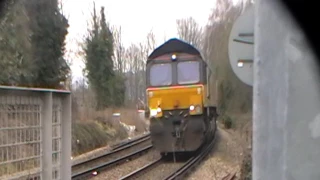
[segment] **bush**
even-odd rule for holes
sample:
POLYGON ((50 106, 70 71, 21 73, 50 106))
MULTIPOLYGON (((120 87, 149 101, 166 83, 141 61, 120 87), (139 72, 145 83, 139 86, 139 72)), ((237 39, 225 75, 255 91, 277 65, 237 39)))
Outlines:
POLYGON ((245 155, 245 156, 242 162, 240 172, 241 172, 240 179, 241 180, 251 180, 252 178, 252 161, 251 150, 249 150, 245 155))
POLYGON ((113 128, 111 124, 99 122, 100 121, 92 121, 90 122, 77 122, 73 123, 72 132, 72 155, 75 156, 79 155, 98 148, 108 145, 108 143, 117 139, 123 139, 127 137, 128 136, 126 131, 122 128, 118 129, 113 128))
POLYGON ((221 116, 220 119, 220 120, 226 129, 229 129, 233 127, 233 122, 231 117, 225 114, 221 116))

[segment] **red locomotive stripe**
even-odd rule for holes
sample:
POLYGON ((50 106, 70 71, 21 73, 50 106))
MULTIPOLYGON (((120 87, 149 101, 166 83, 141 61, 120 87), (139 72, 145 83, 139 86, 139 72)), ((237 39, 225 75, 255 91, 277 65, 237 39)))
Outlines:
POLYGON ((152 90, 158 90, 171 89, 175 89, 190 88, 199 87, 199 86, 203 87, 203 84, 196 84, 194 85, 190 85, 176 86, 162 87, 158 87, 148 88, 146 89, 147 91, 152 90))

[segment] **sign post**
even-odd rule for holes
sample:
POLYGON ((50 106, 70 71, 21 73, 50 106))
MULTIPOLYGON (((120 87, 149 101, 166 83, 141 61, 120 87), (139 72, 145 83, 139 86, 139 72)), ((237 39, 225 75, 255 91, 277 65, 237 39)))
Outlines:
POLYGON ((229 55, 229 59, 232 69, 239 79, 246 84, 252 86, 253 84, 253 78, 254 44, 254 40, 253 42, 254 36, 254 5, 246 10, 235 22, 232 28, 229 38, 228 51, 229 55))

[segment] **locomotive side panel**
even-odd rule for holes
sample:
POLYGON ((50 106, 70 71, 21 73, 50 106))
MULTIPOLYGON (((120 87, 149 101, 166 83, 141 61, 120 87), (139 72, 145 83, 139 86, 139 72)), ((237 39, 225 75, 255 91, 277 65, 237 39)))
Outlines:
POLYGON ((216 119, 218 115, 217 111, 218 97, 218 89, 217 87, 218 81, 215 75, 211 74, 208 79, 208 82, 206 86, 205 85, 205 90, 206 94, 204 98, 208 99, 207 100, 207 107, 209 108, 210 114, 210 118, 214 118, 216 119), (206 93, 210 92, 209 93, 209 94, 206 93))

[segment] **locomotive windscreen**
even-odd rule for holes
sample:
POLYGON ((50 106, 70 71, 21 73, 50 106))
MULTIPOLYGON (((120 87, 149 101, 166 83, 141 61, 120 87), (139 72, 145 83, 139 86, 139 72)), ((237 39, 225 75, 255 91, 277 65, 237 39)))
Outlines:
POLYGON ((151 86, 167 86, 172 84, 172 64, 168 63, 164 63, 166 64, 155 64, 151 66, 150 71, 150 82, 151 86))
POLYGON ((187 61, 185 62, 180 62, 177 64, 177 68, 178 74, 177 72, 178 78, 178 84, 189 84, 198 83, 200 80, 200 63, 197 61, 187 61))
POLYGON ((170 53, 187 53, 193 55, 197 55, 201 56, 200 52, 194 47, 191 45, 185 42, 175 38, 171 38, 173 39, 170 39, 163 44, 157 48, 149 55, 148 60, 151 59, 153 59, 159 56, 170 53))

